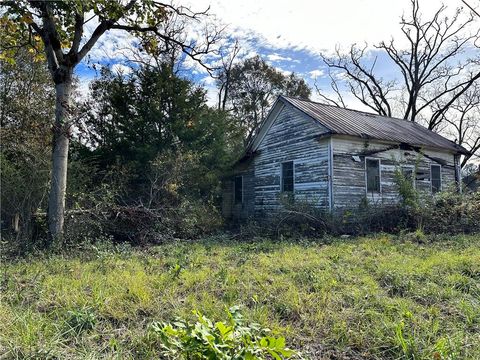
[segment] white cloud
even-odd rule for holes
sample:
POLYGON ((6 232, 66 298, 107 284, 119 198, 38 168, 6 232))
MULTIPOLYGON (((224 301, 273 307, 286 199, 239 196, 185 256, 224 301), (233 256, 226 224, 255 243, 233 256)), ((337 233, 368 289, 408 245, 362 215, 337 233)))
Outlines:
POLYGON ((215 85, 215 80, 214 78, 210 76, 207 76, 203 78, 201 82, 205 84, 206 85, 211 86, 215 85))
MULTIPOLYGON (((408 15, 410 8, 410 0, 387 1, 383 0, 358 0, 324 1, 298 0, 293 2, 289 0, 247 0, 237 1, 215 0, 186 0, 185 4, 195 10, 202 10, 210 5, 210 12, 214 14, 224 22, 231 25, 229 30, 234 37, 236 33, 244 33, 253 32, 261 36, 268 45, 284 49, 305 48, 315 53, 326 50, 331 51, 337 45, 348 46, 353 43, 360 43, 367 42, 372 45, 382 40, 387 40, 391 37, 401 38, 399 23, 402 14, 408 15)), ((437 0, 420 0, 421 11, 426 17, 431 15, 442 4, 437 0)), ((462 5, 461 0, 450 0, 445 2, 451 11, 462 5)))
POLYGON ((272 53, 274 54, 269 54, 265 57, 269 58, 267 59, 273 62, 284 61, 290 61, 294 60, 290 57, 284 57, 276 53, 272 53))
POLYGON ((292 74, 292 71, 286 70, 279 67, 275 67, 275 69, 285 76, 288 76, 292 74))
POLYGON ((310 78, 315 80, 316 79, 319 77, 322 77, 325 73, 325 71, 321 69, 317 69, 309 72, 308 73, 310 76, 310 78))
POLYGON ((116 73, 120 73, 125 74, 123 75, 129 74, 132 72, 132 68, 119 63, 115 63, 117 64, 113 64, 111 67, 112 72, 116 73))
POLYGON ((77 100, 83 101, 87 99, 88 95, 90 92, 90 85, 93 80, 93 77, 79 77, 79 80, 77 85, 76 92, 77 100))

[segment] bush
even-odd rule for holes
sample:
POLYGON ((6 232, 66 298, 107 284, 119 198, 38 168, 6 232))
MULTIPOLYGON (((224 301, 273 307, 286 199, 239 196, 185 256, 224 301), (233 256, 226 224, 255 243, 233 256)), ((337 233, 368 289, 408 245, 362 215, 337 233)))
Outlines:
POLYGON ((152 169, 149 174, 150 184, 132 193, 128 180, 128 171, 119 169, 97 174, 101 182, 96 184, 84 174, 91 166, 84 162, 76 161, 72 174, 79 174, 78 179, 70 184, 68 202, 70 209, 66 212, 65 225, 65 234, 62 246, 75 246, 79 244, 94 242, 104 239, 110 239, 118 243, 128 242, 133 245, 142 245, 156 243, 177 238, 190 239, 216 231, 223 225, 222 217, 213 202, 184 192, 187 168, 192 168, 195 158, 187 154, 182 157, 176 156, 168 156, 158 157, 151 165, 152 169))
POLYGON ((395 204, 373 204, 363 201, 355 208, 339 209, 331 213, 318 208, 307 202, 298 200, 285 202, 279 211, 262 219, 249 222, 240 228, 241 234, 246 237, 250 236, 301 237, 322 237, 326 235, 339 235, 343 234, 360 235, 382 232, 392 233, 409 232, 420 234, 463 233, 473 233, 480 232, 480 193, 459 193, 455 190, 447 190, 432 196, 428 194, 416 193, 407 190, 400 194, 400 201, 395 204), (406 194, 404 199, 401 195, 406 194))
POLYGON ((425 208, 423 214, 425 231, 429 233, 474 233, 480 231, 480 193, 459 193, 455 191, 445 191, 436 195, 425 208))
POLYGON ((162 358, 173 359, 251 359, 287 359, 298 355, 298 353, 286 347, 285 338, 272 336, 269 329, 265 329, 254 323, 246 324, 240 312, 238 307, 231 307, 227 313, 229 318, 228 322, 213 322, 198 311, 194 312, 198 320, 194 323, 180 319, 172 323, 152 323, 147 339, 151 346, 158 346, 162 358))

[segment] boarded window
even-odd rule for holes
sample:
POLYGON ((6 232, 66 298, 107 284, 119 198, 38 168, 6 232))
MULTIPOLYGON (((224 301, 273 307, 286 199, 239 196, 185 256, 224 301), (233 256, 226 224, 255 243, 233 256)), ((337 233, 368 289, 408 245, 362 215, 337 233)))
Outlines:
POLYGON ((243 201, 243 176, 237 176, 235 177, 234 190, 235 204, 242 203, 243 201))
POLYGON ((367 192, 375 192, 379 193, 380 191, 380 160, 378 159, 366 159, 366 176, 367 188, 367 192))
POLYGON ((294 190, 294 166, 293 161, 288 161, 290 162, 286 162, 282 163, 282 180, 281 178, 282 190, 284 192, 293 192, 294 190))
POLYGON ((431 165, 431 185, 432 193, 435 193, 441 190, 441 185, 442 187, 441 180, 441 166, 439 165, 431 165))

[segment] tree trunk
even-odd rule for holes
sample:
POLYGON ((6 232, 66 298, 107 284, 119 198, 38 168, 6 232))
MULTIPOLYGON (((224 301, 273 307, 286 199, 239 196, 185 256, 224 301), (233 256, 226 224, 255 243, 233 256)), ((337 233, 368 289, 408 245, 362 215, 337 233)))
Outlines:
POLYGON ((50 242, 61 238, 63 234, 67 173, 68 156, 70 133, 70 116, 71 106, 70 101, 72 85, 72 76, 70 72, 61 80, 64 80, 55 84, 56 98, 55 123, 53 129, 53 140, 52 163, 51 182, 48 206, 48 222, 49 238, 50 242))

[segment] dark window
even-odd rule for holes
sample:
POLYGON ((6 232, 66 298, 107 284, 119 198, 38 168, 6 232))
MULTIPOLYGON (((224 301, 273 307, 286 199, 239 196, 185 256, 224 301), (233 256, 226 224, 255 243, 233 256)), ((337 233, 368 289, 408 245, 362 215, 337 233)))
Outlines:
POLYGON ((439 165, 431 165, 431 183, 432 193, 435 193, 441 190, 441 166, 439 165))
POLYGON ((242 203, 243 201, 243 177, 241 176, 237 176, 235 177, 234 190, 235 204, 242 203))
POLYGON ((288 161, 290 162, 286 162, 282 163, 282 180, 281 178, 282 190, 284 192, 293 192, 294 190, 294 166, 293 161, 288 161))
POLYGON ((375 192, 379 193, 380 191, 380 161, 377 159, 366 159, 366 174, 367 188, 367 192, 375 192))

